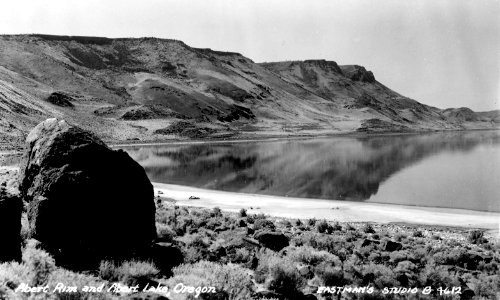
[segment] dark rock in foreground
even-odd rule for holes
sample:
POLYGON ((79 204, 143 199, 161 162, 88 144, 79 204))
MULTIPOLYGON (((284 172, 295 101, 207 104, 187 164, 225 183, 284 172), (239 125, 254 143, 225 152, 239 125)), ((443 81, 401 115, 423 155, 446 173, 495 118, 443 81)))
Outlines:
POLYGON ((0 262, 14 261, 20 261, 21 257, 21 238, 20 234, 21 228, 21 223, 22 203, 19 197, 8 193, 4 189, 0 189, 0 262))
POLYGON ((387 240, 383 242, 381 246, 384 251, 392 252, 394 251, 398 251, 402 249, 402 244, 400 243, 388 240, 387 240))
POLYGON ((24 200, 28 202, 28 215, 32 237, 41 241, 60 263, 76 268, 83 267, 104 258, 126 258, 147 248, 156 236, 154 195, 153 188, 143 168, 122 150, 111 150, 99 139, 91 133, 68 124, 64 120, 48 119, 35 127, 27 138, 27 146, 21 163, 19 191, 24 200))
POLYGON ((259 241, 261 245, 265 247, 275 251, 279 251, 289 245, 289 238, 283 234, 281 233, 265 231, 266 232, 260 232, 256 234, 255 238, 259 241))

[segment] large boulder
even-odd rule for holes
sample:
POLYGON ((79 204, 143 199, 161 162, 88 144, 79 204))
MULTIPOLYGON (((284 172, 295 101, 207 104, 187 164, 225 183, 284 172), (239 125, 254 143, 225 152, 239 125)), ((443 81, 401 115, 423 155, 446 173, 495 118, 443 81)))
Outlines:
POLYGON ((26 139, 27 146, 21 162, 19 191, 24 200, 28 202, 28 215, 31 237, 38 239, 62 263, 77 267, 82 267, 104 258, 125 258, 149 247, 156 236, 154 195, 153 188, 143 168, 124 151, 110 149, 98 138, 90 132, 68 124, 63 120, 49 119, 37 125, 31 132, 26 139))
POLYGON ((0 187, 0 239, 1 243, 0 250, 0 263, 8 261, 20 261, 21 257, 21 224, 22 202, 18 196, 9 193, 4 189, 0 187))

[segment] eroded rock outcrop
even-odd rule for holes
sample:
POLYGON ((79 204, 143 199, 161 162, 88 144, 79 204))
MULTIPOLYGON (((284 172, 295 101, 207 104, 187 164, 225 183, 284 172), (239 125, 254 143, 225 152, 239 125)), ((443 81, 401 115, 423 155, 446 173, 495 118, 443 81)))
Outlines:
POLYGON ((55 105, 63 107, 74 107, 74 106, 71 101, 75 100, 70 96, 64 93, 60 92, 53 92, 47 99, 47 101, 55 105))
POLYGON ((63 264, 81 267, 105 258, 125 258, 142 251, 151 245, 152 240, 156 237, 154 193, 153 188, 143 168, 123 151, 110 149, 101 140, 91 133, 67 123, 63 120, 49 119, 38 125, 31 131, 26 140, 27 146, 21 163, 19 191, 24 200, 28 202, 28 216, 32 238, 38 239, 63 264))
POLYGON ((21 228, 21 223, 22 203, 19 197, 8 192, 4 189, 0 187, 0 263, 14 260, 18 262, 21 258, 21 238, 20 234, 21 228))
POLYGON ((340 66, 344 75, 348 78, 354 81, 358 81, 370 83, 374 83, 375 82, 375 78, 372 72, 367 70, 363 67, 358 65, 342 65, 344 66, 340 66))

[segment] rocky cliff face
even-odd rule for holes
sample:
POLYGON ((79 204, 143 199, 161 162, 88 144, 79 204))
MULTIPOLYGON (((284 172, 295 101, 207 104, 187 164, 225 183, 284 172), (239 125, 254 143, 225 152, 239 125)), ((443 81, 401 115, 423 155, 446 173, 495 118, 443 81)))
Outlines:
POLYGON ((388 129, 431 130, 481 128, 498 127, 498 112, 481 113, 467 112, 468 117, 427 106, 398 94, 376 81, 373 73, 358 65, 340 66, 333 61, 313 60, 257 64, 240 54, 193 48, 180 41, 151 38, 121 39, 35 35, 0 36, 0 133, 4 141, 13 142, 23 139, 30 128, 47 117, 62 117, 96 133, 107 140, 124 140, 131 139, 154 140, 180 137, 174 132, 160 130, 181 120, 206 129, 210 137, 245 136, 257 133, 279 135, 347 132, 365 128, 368 120, 376 119, 389 123, 388 129))

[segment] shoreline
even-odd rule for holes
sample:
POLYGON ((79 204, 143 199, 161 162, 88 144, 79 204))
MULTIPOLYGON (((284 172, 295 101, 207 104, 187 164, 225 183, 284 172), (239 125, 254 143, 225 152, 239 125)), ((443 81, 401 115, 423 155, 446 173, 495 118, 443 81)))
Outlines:
POLYGON ((214 144, 233 143, 266 142, 296 140, 302 140, 320 138, 330 138, 339 137, 352 138, 356 137, 361 138, 368 137, 410 135, 428 134, 451 133, 483 131, 500 131, 500 128, 479 128, 477 129, 465 129, 461 130, 457 129, 443 130, 417 131, 403 132, 375 132, 371 133, 352 131, 348 131, 335 133, 309 134, 283 135, 271 135, 267 136, 258 134, 253 137, 247 135, 238 137, 222 138, 190 139, 181 140, 181 139, 142 141, 137 141, 137 143, 130 141, 106 141, 110 148, 131 147, 144 147, 151 146, 174 145, 214 144))
POLYGON ((431 226, 459 227, 469 229, 485 229, 498 236, 500 229, 500 213, 457 209, 411 206, 393 204, 346 201, 287 197, 239 193, 210 190, 186 186, 158 183, 152 182, 156 195, 175 200, 177 205, 207 208, 217 207, 226 211, 236 212, 245 207, 249 213, 262 213, 281 218, 300 219, 312 218, 343 222, 371 222, 383 224, 407 224, 431 226), (201 198, 190 200, 191 196, 201 198))
MULTIPOLYGON (((483 131, 500 131, 500 127, 495 128, 483 128, 461 129, 437 130, 427 130, 400 132, 366 132, 348 131, 324 133, 298 134, 267 135, 257 131, 253 136, 248 134, 223 138, 211 137, 200 139, 181 139, 177 138, 169 139, 162 139, 141 141, 104 139, 105 143, 111 148, 132 147, 163 146, 161 145, 181 145, 204 144, 242 143, 283 141, 292 140, 302 140, 320 138, 332 138, 336 137, 355 138, 361 138, 383 136, 391 136, 428 134, 451 133, 483 131)), ((2 145, 0 156, 5 154, 14 155, 19 154, 21 150, 11 144, 7 143, 2 145)))

